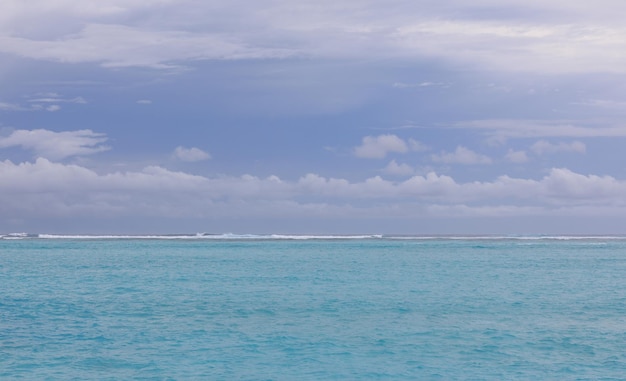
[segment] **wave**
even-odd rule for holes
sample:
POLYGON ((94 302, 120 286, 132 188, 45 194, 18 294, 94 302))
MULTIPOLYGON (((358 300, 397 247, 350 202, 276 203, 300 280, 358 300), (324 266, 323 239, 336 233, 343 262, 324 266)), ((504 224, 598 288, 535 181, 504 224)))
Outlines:
POLYGON ((17 240, 24 239, 29 237, 29 233, 25 233, 21 232, 23 233, 11 233, 4 235, 0 234, 0 239, 11 240, 17 240))
POLYGON ((234 234, 230 233, 222 234, 214 234, 199 233, 195 234, 177 234, 155 235, 69 235, 47 234, 39 234, 35 237, 42 239, 151 239, 174 240, 309 240, 318 239, 322 240, 341 239, 382 239, 383 235, 293 235, 271 234, 267 235, 245 234, 234 234))
POLYGON ((426 236, 408 236, 384 236, 385 239, 394 240, 482 240, 505 241, 517 240, 524 241, 555 241, 578 240, 626 240, 626 236, 614 235, 546 235, 510 236, 491 235, 483 236, 476 236, 468 235, 458 236, 448 235, 426 236))
POLYGON ((0 234, 0 239, 5 240, 40 239, 102 240, 138 239, 145 240, 401 240, 424 241, 444 241, 448 240, 471 241, 567 241, 571 240, 580 241, 615 241, 626 240, 626 236, 614 235, 389 235, 373 234, 351 235, 317 235, 311 234, 307 235, 281 234, 236 234, 232 233, 216 234, 205 233, 187 234, 162 234, 140 235, 109 234, 105 235, 55 234, 42 234, 11 233, 7 234, 0 234))

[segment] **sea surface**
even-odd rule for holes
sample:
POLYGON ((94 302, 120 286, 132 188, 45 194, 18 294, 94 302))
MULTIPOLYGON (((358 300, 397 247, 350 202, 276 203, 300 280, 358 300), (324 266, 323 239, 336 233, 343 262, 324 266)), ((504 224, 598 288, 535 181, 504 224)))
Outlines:
POLYGON ((0 380, 611 380, 626 379, 626 237, 529 237, 247 236, 228 235, 132 236, 64 236, 19 234, 0 236, 0 380))

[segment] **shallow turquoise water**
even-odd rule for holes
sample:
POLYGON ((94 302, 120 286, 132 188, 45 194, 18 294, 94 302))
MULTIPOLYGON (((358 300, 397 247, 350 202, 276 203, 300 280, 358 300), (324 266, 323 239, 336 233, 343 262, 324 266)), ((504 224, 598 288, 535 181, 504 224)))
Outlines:
POLYGON ((223 380, 364 380, 461 379, 484 380, 521 379, 625 379, 626 366, 626 240, 495 240, 465 239, 403 240, 381 239, 341 240, 106 240, 34 239, 0 240, 0 379, 84 380, 88 379, 223 380))

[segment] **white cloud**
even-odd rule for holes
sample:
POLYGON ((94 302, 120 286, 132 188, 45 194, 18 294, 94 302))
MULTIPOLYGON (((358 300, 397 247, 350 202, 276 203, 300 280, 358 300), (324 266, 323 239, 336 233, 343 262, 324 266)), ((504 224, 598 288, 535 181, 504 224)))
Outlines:
POLYGON ((385 135, 373 136, 367 136, 362 139, 362 145, 355 148, 354 151, 355 156, 363 158, 384 158, 387 154, 392 152, 399 153, 406 153, 409 149, 407 143, 396 135, 390 134, 385 135))
POLYGON ((189 162, 193 162, 207 160, 211 158, 210 154, 198 148, 194 147, 190 148, 186 148, 181 146, 177 146, 173 154, 176 159, 183 161, 189 162))
POLYGON ((12 103, 0 102, 0 110, 3 111, 24 111, 24 108, 21 106, 17 104, 12 103))
POLYGON ((525 151, 514 151, 516 150, 509 149, 509 150, 505 156, 506 159, 514 163, 525 163, 529 161, 529 159, 525 151))
POLYGON ((88 102, 82 97, 64 98, 55 93, 51 93, 47 94, 40 94, 41 96, 36 98, 32 98, 27 101, 33 103, 67 103, 84 104, 88 102))
POLYGON ((534 153, 538 155, 551 154, 556 153, 563 152, 586 153, 586 145, 583 143, 578 141, 574 141, 570 143, 561 142, 556 144, 551 143, 545 140, 540 140, 533 144, 530 149, 534 153))
POLYGON ((564 169, 553 169, 541 179, 523 179, 501 176, 492 181, 459 183, 452 178, 432 172, 424 176, 415 176, 400 182, 386 180, 378 176, 359 182, 323 177, 316 174, 308 174, 295 181, 285 181, 275 176, 263 178, 252 176, 210 178, 153 166, 134 172, 114 172, 100 174, 82 166, 60 164, 39 157, 35 162, 15 164, 8 160, 0 163, 0 210, 4 218, 22 217, 35 218, 55 216, 61 218, 84 215, 113 216, 216 217, 255 215, 259 216, 296 215, 304 210, 318 207, 317 214, 334 213, 341 218, 367 216, 381 218, 399 215, 410 216, 420 210, 424 215, 443 216, 454 214, 468 216, 511 216, 548 214, 557 212, 571 214, 577 209, 583 214, 613 214, 626 211, 626 181, 607 176, 583 175, 564 169))
POLYGON ((405 163, 398 164, 395 160, 391 160, 388 164, 383 170, 383 172, 391 175, 400 176, 406 176, 411 175, 415 172, 412 167, 405 163))
POLYGON ((47 105, 40 103, 34 103, 23 105, 16 103, 0 102, 0 111, 19 111, 24 112, 47 111, 58 111, 61 107, 57 105, 47 105))
POLYGON ((433 57, 497 70, 547 72, 552 73, 602 71, 623 73, 626 69, 626 30, 617 16, 626 10, 622 3, 612 0, 600 0, 594 3, 568 2, 508 1, 508 13, 499 2, 485 0, 471 3, 451 0, 444 6, 419 2, 394 1, 392 6, 382 1, 355 1, 305 0, 296 2, 260 0, 252 4, 239 1, 226 2, 114 0, 101 4, 95 1, 28 1, 4 0, 0 6, 0 48, 3 52, 32 58, 66 62, 94 62, 109 66, 145 66, 157 68, 171 68, 186 60, 211 59, 281 58, 295 56, 334 58, 368 58, 374 50, 378 57, 397 59, 433 57), (477 17, 475 13, 496 8, 493 17, 477 17))
POLYGON ((142 104, 147 105, 152 104, 152 101, 150 100, 144 99, 140 99, 142 100, 137 100, 136 104, 142 104))
POLYGON ((122 25, 98 24, 89 24, 77 34, 68 35, 61 39, 51 40, 33 40, 20 37, 0 36, 0 52, 9 53, 30 58, 71 63, 94 62, 106 67, 140 66, 164 69, 177 68, 177 62, 188 60, 222 60, 272 58, 282 58, 294 55, 293 51, 277 48, 250 47, 234 38, 229 38, 219 34, 194 33, 183 31, 152 30, 122 25))
POLYGON ((456 152, 451 153, 443 152, 439 154, 431 155, 431 159, 436 162, 439 162, 449 164, 464 164, 468 165, 481 164, 491 164, 492 162, 491 158, 481 154, 479 154, 467 148, 462 146, 458 146, 455 151, 456 152))
POLYGON ((411 151, 424 151, 429 149, 426 145, 418 141, 411 138, 410 138, 408 142, 409 147, 411 151))
POLYGON ((37 129, 35 130, 15 130, 9 135, 4 137, 0 137, 0 148, 17 147, 33 151, 35 155, 53 160, 61 159, 72 156, 88 155, 108 150, 111 148, 101 144, 108 140, 106 135, 87 130, 56 132, 43 129, 37 129))
POLYGON ((439 82, 434 82, 427 81, 423 82, 415 83, 395 82, 392 86, 395 88, 414 88, 435 87, 448 87, 449 85, 450 84, 439 82))
POLYGON ((602 109, 622 112, 626 111, 626 101, 617 100, 611 99, 592 99, 587 101, 578 103, 587 106, 596 107, 602 109))
POLYGON ((480 130, 484 130, 490 137, 492 141, 504 141, 511 138, 565 137, 626 137, 626 125, 608 126, 602 126, 594 125, 586 126, 578 125, 574 122, 561 120, 526 120, 504 119, 489 119, 487 120, 480 120, 468 121, 457 123, 454 127, 480 130))
POLYGON ((485 66, 501 70, 560 73, 564 72, 625 72, 620 66, 626 62, 625 55, 607 54, 606 49, 626 50, 626 28, 599 24, 591 26, 582 24, 541 24, 534 22, 505 22, 489 20, 457 20, 449 19, 433 21, 429 20, 399 27, 395 34, 398 44, 405 49, 412 49, 422 54, 441 57, 485 66))
POLYGON ((47 111, 52 112, 59 111, 62 107, 57 103, 62 103, 83 104, 87 103, 83 97, 66 98, 62 97, 56 93, 45 93, 41 94, 38 94, 34 97, 29 97, 27 105, 22 105, 15 103, 0 102, 0 111, 47 111))

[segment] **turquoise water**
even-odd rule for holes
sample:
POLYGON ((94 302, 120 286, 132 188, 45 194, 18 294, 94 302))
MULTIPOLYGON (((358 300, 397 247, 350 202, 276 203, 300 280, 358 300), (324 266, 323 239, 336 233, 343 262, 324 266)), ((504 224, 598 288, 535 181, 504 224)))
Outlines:
POLYGON ((159 380, 387 380, 620 379, 626 378, 626 240, 605 238, 568 240, 482 239, 230 239, 213 240, 157 239, 53 239, 29 238, 17 240, 0 240, 0 380, 134 379, 159 380))

